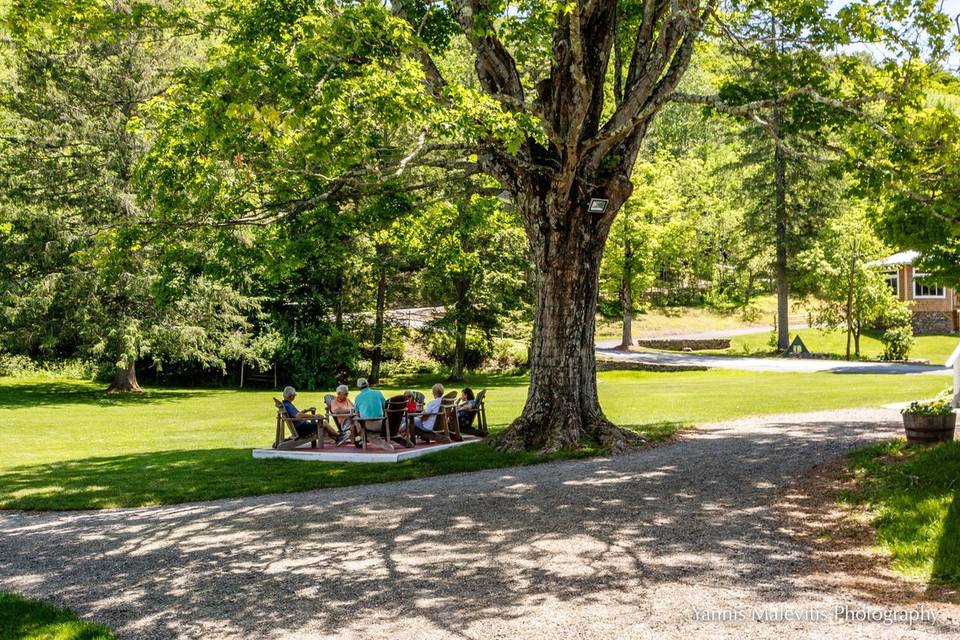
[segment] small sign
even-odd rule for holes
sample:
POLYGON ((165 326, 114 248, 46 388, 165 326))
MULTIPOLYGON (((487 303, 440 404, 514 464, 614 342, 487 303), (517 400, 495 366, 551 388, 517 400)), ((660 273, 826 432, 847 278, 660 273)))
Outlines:
POLYGON ((601 214, 605 212, 608 204, 608 199, 594 198, 590 200, 588 207, 588 211, 591 213, 597 213, 601 214))
POLYGON ((784 355, 804 358, 805 357, 810 357, 811 355, 799 335, 797 335, 791 343, 784 355))

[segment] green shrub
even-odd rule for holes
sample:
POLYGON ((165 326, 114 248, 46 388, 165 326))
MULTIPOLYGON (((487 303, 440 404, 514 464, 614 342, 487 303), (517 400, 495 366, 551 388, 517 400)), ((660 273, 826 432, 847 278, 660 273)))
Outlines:
MULTIPOLYGON (((421 335, 429 354, 432 359, 447 367, 453 366, 455 352, 455 338, 453 334, 442 330, 424 331, 421 335)), ((477 369, 492 355, 492 341, 480 332, 468 331, 467 336, 465 354, 465 369, 477 369)))
POLYGON ((29 357, 21 355, 16 355, 0 354, 0 376, 21 377, 35 374, 37 371, 37 366, 29 357))
POLYGON ((298 327, 296 332, 285 335, 277 353, 278 361, 294 386, 310 391, 335 385, 340 380, 349 379, 357 372, 360 353, 356 340, 350 335, 328 324, 303 324, 298 327))
POLYGON ((397 360, 388 360, 381 362, 380 376, 386 378, 400 376, 420 374, 440 374, 441 367, 439 363, 429 360, 406 357, 397 360))
POLYGON ((514 372, 528 368, 529 364, 529 343, 525 341, 509 339, 495 339, 492 344, 492 353, 485 365, 485 369, 498 372, 514 372))
POLYGON ((884 347, 883 360, 902 360, 907 357, 914 342, 914 338, 912 328, 908 325, 903 326, 894 326, 889 328, 884 331, 881 337, 881 341, 884 347))
POLYGON ((49 378, 76 379, 95 380, 98 370, 98 365, 93 362, 76 359, 47 362, 36 362, 24 355, 18 355, 0 354, 0 377, 5 376, 16 377, 39 376, 49 378))

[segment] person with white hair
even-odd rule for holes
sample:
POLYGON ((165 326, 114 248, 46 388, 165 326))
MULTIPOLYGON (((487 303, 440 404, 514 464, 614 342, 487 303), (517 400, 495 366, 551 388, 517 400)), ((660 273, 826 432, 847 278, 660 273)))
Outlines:
MULTIPOLYGON (((346 433, 348 438, 350 434, 355 432, 355 408, 354 403, 348 398, 348 387, 344 384, 340 384, 336 389, 336 395, 330 404, 330 411, 336 423, 337 421, 341 434, 341 438, 346 441, 342 434, 346 433)), ((338 445, 342 443, 339 439, 338 445)))
POLYGON ((310 407, 304 411, 299 411, 293 403, 293 401, 297 394, 295 388, 291 386, 287 386, 283 391, 283 401, 282 403, 287 414, 290 418, 294 419, 293 426, 299 437, 305 437, 311 434, 321 423, 332 438, 337 439, 340 435, 335 428, 327 423, 325 418, 318 421, 316 417, 316 407, 310 407), (297 420, 301 418, 310 418, 310 420, 297 420))
POLYGON ((433 398, 426 406, 422 415, 414 418, 415 435, 427 442, 430 442, 437 417, 441 411, 442 399, 445 389, 441 383, 435 383, 431 389, 433 398))

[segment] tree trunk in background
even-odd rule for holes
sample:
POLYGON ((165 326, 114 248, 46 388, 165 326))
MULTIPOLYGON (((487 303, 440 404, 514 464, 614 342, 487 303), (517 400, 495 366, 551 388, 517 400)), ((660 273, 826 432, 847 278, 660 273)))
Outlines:
POLYGON ((624 261, 620 297, 623 310, 623 322, 621 347, 625 349, 629 348, 632 344, 632 247, 628 237, 627 222, 626 217, 624 220, 624 261))
POLYGON ((336 283, 337 291, 335 301, 335 325, 336 329, 342 331, 343 329, 343 303, 345 280, 342 270, 338 270, 336 277, 336 283))
POLYGON ((455 292, 457 304, 455 323, 455 344, 454 359, 449 380, 453 382, 462 382, 464 377, 468 324, 464 315, 464 307, 469 288, 469 283, 459 278, 455 284, 455 292))
POLYGON ((143 391, 138 383, 136 373, 136 360, 130 360, 128 366, 117 367, 113 381, 106 391, 111 392, 125 392, 142 393, 143 391))
POLYGON ((775 275, 777 294, 777 312, 778 350, 785 353, 789 346, 789 305, 788 298, 789 294, 788 271, 787 232, 788 219, 786 197, 786 159, 783 148, 779 141, 781 119, 778 110, 774 110, 773 124, 775 137, 775 155, 774 160, 775 182, 775 219, 776 229, 775 250, 776 254, 775 263, 775 275))
POLYGON ((382 267, 378 267, 379 272, 376 303, 375 321, 374 330, 374 342, 371 360, 370 384, 378 383, 383 352, 382 347, 384 332, 385 299, 386 289, 386 269, 382 267))

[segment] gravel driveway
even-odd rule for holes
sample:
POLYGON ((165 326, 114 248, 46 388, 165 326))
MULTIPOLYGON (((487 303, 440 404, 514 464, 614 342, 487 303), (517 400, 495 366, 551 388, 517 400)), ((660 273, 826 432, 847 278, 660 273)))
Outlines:
POLYGON ((776 505, 777 492, 811 465, 835 458, 850 447, 897 433, 898 414, 884 410, 854 410, 742 420, 704 427, 676 443, 622 457, 497 470, 382 485, 144 509, 58 514, 0 513, 0 588, 54 601, 113 627, 124 638, 448 638, 640 638, 939 637, 960 631, 957 621, 941 614, 922 624, 845 621, 834 616, 837 605, 853 618, 868 615, 859 602, 841 593, 823 593, 805 577, 806 549, 783 529, 776 505), (762 614, 787 621, 755 621, 754 607, 762 614))

